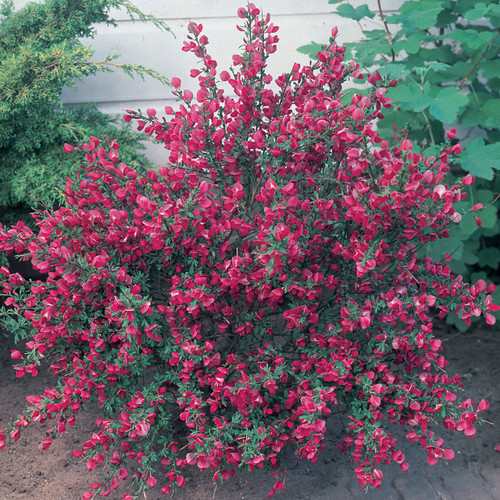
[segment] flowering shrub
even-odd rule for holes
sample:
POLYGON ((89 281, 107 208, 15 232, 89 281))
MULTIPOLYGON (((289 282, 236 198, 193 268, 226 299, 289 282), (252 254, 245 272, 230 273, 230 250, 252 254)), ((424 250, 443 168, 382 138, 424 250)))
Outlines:
MULTIPOLYGON (((343 49, 332 38, 311 67, 295 65, 289 73, 274 79, 266 72, 266 60, 276 49, 278 28, 252 4, 238 11, 245 44, 241 55, 233 56, 234 69, 218 73, 216 62, 209 56, 201 25, 191 23, 184 51, 193 52, 204 64, 191 72, 200 84, 197 93, 182 89, 179 78, 171 82, 180 101, 179 111, 166 108, 167 120, 149 108, 144 116, 130 111, 124 119, 137 119, 141 130, 163 142, 170 153, 168 165, 143 175, 119 161, 118 143, 93 138, 79 148, 86 152, 86 162, 66 185, 67 204, 53 213, 39 211, 37 235, 21 223, 0 233, 0 247, 30 260, 48 279, 31 283, 1 267, 6 305, 2 312, 4 326, 26 342, 26 352, 13 351, 18 376, 36 375, 40 364, 48 364, 59 382, 39 396, 29 396, 26 412, 1 431, 0 446, 36 421, 55 421, 39 447, 48 449, 54 437, 74 424, 83 405, 97 400, 102 414, 90 439, 73 455, 85 457, 89 471, 105 462, 107 475, 84 498, 110 494, 125 477, 134 477, 136 494, 155 486, 162 473, 169 481, 162 494, 186 483, 181 470, 188 465, 211 470, 215 482, 230 478, 238 468, 272 466, 276 481, 269 495, 285 486, 280 459, 284 446, 294 446, 300 458, 316 461, 326 432, 326 417, 335 407, 347 414, 348 430, 339 448, 352 456, 359 484, 380 487, 383 474, 378 465, 395 461, 406 471, 405 456, 390 433, 390 423, 408 427, 408 438, 424 447, 430 464, 453 457, 431 424, 439 423, 473 437, 479 413, 488 403, 457 399, 460 379, 446 374, 440 341, 433 336, 432 310, 442 317, 452 310, 466 320, 484 313, 487 323, 493 323, 492 287, 481 281, 470 287, 451 274, 447 265, 418 255, 425 244, 448 235, 448 227, 462 217, 453 208, 465 196, 459 185, 443 185, 450 155, 460 148, 447 144, 436 158, 423 158, 404 135, 389 143, 373 130, 373 121, 391 104, 385 94, 389 81, 370 75, 371 93, 364 97, 341 90, 345 79, 362 77, 355 65, 343 65, 343 49), (225 84, 235 97, 225 95, 225 84)), ((461 182, 468 186, 474 179, 468 174, 461 182)))
MULTIPOLYGON (((395 125, 409 131, 413 141, 426 150, 424 154, 434 155, 445 138, 446 131, 455 123, 459 124, 463 153, 451 161, 447 182, 453 184, 456 178, 471 174, 477 181, 466 188, 467 198, 456 206, 470 209, 478 199, 488 207, 481 214, 482 226, 478 226, 472 217, 465 217, 451 229, 448 240, 437 240, 427 248, 428 256, 438 260, 448 251, 453 252, 454 260, 449 263, 452 273, 463 275, 467 281, 490 278, 497 281, 500 262, 498 210, 499 206, 500 176, 496 174, 500 168, 500 83, 497 67, 500 50, 500 5, 496 2, 472 2, 468 0, 407 0, 400 2, 397 12, 383 11, 389 2, 373 1, 353 7, 351 1, 329 0, 329 4, 335 4, 336 14, 356 21, 362 32, 361 40, 346 44, 345 60, 353 57, 360 66, 379 70, 381 75, 398 75, 398 86, 388 89, 387 96, 393 99, 392 106, 377 123, 377 129, 382 136, 395 125)), ((320 45, 313 42, 297 49, 315 58, 320 45)), ((448 314, 447 321, 462 330, 469 328, 455 314, 448 314)), ((496 290, 492 299, 500 301, 500 290, 496 290)))

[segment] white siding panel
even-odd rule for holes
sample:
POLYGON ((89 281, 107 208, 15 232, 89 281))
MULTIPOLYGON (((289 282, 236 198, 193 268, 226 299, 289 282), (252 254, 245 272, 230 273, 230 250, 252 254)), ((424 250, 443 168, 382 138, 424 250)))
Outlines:
MULTIPOLYGON (((238 8, 246 5, 246 0, 131 0, 131 2, 145 13, 154 14, 157 18, 168 19, 202 19, 210 17, 223 17, 234 16, 238 8)), ((260 0, 252 2, 261 9, 273 15, 285 15, 292 12, 297 14, 333 12, 336 8, 335 4, 329 4, 327 0, 260 0)), ((396 10, 406 0, 381 0, 382 8, 386 11, 396 10)), ((351 0, 347 2, 355 7, 366 3, 373 12, 378 11, 377 0, 351 0)), ((14 0, 15 9, 19 9, 30 3, 43 3, 44 0, 14 0)), ((120 20, 128 19, 127 15, 123 9, 116 10, 112 9, 113 19, 120 20)))
MULTIPOLYGON (((144 12, 151 13, 157 17, 165 20, 172 19, 187 19, 200 21, 207 18, 222 18, 235 16, 238 8, 246 5, 246 0, 187 0, 183 1, 173 0, 136 0, 132 2, 144 12)), ((258 8, 275 16, 286 15, 293 13, 297 15, 315 13, 320 14, 335 11, 335 4, 329 4, 327 0, 254 0, 253 2, 258 8)), ((366 3, 372 11, 378 11, 377 0, 351 0, 347 2, 356 7, 366 3)), ((381 0, 382 8, 386 11, 398 9, 404 0, 381 0)), ((113 11, 113 17, 118 20, 127 18, 125 11, 113 11)))
MULTIPOLYGON (((182 79, 184 86, 193 88, 197 85, 189 76, 190 69, 200 67, 197 58, 192 54, 181 51, 187 30, 187 23, 180 21, 174 21, 169 24, 176 31, 176 39, 170 34, 151 29, 145 23, 120 23, 119 30, 108 27, 99 27, 98 33, 95 39, 90 41, 90 45, 95 49, 94 60, 99 61, 109 54, 121 54, 119 61, 130 63, 136 62, 153 69, 170 78, 176 76, 182 79)), ((161 100, 170 97, 170 90, 160 83, 150 78, 143 82, 140 78, 131 79, 118 70, 112 73, 100 73, 85 80, 76 91, 67 90, 63 95, 66 103, 97 102, 121 102, 135 100, 161 100)), ((339 21, 338 16, 313 14, 299 18, 295 16, 281 16, 278 51, 269 58, 269 71, 276 76, 289 70, 295 61, 307 64, 308 58, 296 51, 297 47, 311 42, 311 40, 326 41, 329 37, 332 26, 339 21)), ((204 20, 204 32, 209 38, 208 51, 218 62, 218 70, 226 69, 230 65, 233 54, 238 53, 242 33, 236 30, 234 20, 216 18, 204 20)), ((353 41, 361 35, 358 23, 344 18, 340 27, 342 41, 353 41)))
MULTIPOLYGON (((246 5, 246 0, 130 0, 145 13, 149 13, 166 22, 175 35, 160 31, 150 22, 131 21, 124 10, 112 10, 112 17, 117 20, 117 26, 96 25, 96 37, 82 41, 91 46, 95 52, 92 60, 100 61, 110 54, 119 54, 118 62, 144 65, 170 78, 176 76, 182 79, 183 87, 195 90, 197 82, 189 77, 190 69, 197 67, 198 62, 193 54, 181 51, 186 35, 189 21, 202 23, 209 42, 208 49, 211 56, 219 63, 218 70, 227 69, 231 62, 232 55, 238 52, 242 34, 235 27, 243 21, 237 17, 237 8, 246 5)), ((335 14, 336 5, 329 4, 327 0, 253 0, 258 7, 272 15, 272 21, 280 27, 278 51, 269 58, 269 71, 274 77, 289 70, 295 61, 306 65, 309 59, 295 49, 311 42, 327 42, 333 25, 339 28, 339 43, 351 42, 361 38, 361 29, 358 23, 335 14)), ((88 102, 98 103, 101 110, 110 114, 123 114, 125 109, 145 109, 151 107, 161 111, 165 105, 175 105, 170 88, 149 77, 132 79, 119 70, 108 73, 101 73, 87 78, 77 84, 76 89, 63 89, 63 100, 69 106, 88 102)), ((404 0, 380 0, 385 13, 396 10, 404 0)), ((372 11, 378 12, 377 0, 350 0, 353 7, 367 3, 372 11)), ((28 0, 13 0, 17 10, 27 4, 28 0)), ((160 161, 157 148, 150 159, 160 161)), ((368 21, 368 27, 378 26, 375 21, 368 21)))

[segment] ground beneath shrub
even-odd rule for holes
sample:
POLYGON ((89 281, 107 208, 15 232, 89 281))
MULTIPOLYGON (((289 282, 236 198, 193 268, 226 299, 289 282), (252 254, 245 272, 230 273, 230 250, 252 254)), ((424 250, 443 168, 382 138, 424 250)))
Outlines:
MULTIPOLYGON (((342 432, 342 422, 338 416, 332 415, 328 422, 329 430, 325 449, 315 464, 297 460, 292 451, 288 450, 286 488, 276 494, 274 498, 324 500, 500 500, 500 453, 494 451, 495 444, 500 443, 500 333, 492 329, 481 329, 460 334, 444 329, 437 334, 443 342, 446 357, 450 362, 449 373, 462 375, 468 397, 477 402, 482 398, 490 400, 490 408, 482 415, 492 424, 481 426, 474 439, 442 429, 448 447, 455 450, 455 460, 433 466, 427 466, 425 452, 417 445, 405 441, 402 445, 410 465, 409 472, 403 473, 394 465, 383 467, 384 483, 381 490, 371 490, 367 494, 359 488, 354 477, 352 465, 337 450, 337 444, 342 432)), ((17 443, 8 442, 5 449, 0 452, 0 500, 78 500, 92 483, 100 480, 97 472, 88 473, 85 462, 71 456, 74 448, 81 449, 84 442, 90 437, 96 416, 95 408, 83 413, 76 426, 55 441, 52 447, 45 451, 38 450, 37 445, 44 436, 44 426, 38 425, 25 431, 17 443)), ((223 500, 264 499, 274 482, 271 471, 241 472, 214 491, 210 471, 200 472, 193 469, 186 472, 187 486, 173 497, 188 500, 218 499, 223 500)), ((40 394, 52 379, 47 373, 16 379, 10 356, 12 341, 7 335, 0 333, 0 428, 24 409, 25 395, 40 394)), ((130 486, 125 482, 107 498, 120 500, 130 486)), ((143 497, 149 500, 167 498, 159 494, 160 479, 156 488, 143 497)), ((395 435, 404 436, 402 430, 395 429, 395 435)))

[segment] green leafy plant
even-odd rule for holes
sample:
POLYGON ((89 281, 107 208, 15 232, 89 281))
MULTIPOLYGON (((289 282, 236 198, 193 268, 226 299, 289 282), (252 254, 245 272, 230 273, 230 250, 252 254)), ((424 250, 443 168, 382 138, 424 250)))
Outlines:
POLYGON ((142 20, 151 20, 161 29, 169 29, 162 22, 144 14, 129 2, 114 0, 47 0, 43 3, 31 3, 14 13, 12 1, 3 1, 0 12, 0 219, 4 223, 15 222, 20 218, 26 220, 32 206, 42 205, 51 206, 59 204, 63 201, 64 178, 69 174, 75 162, 64 154, 62 147, 67 142, 83 141, 91 135, 102 137, 111 136, 120 140, 123 156, 128 162, 148 164, 146 159, 138 152, 138 135, 123 124, 118 129, 115 119, 101 112, 94 106, 63 108, 61 97, 62 87, 73 85, 84 77, 99 71, 110 71, 118 67, 131 75, 148 75, 168 83, 161 75, 140 65, 115 63, 116 56, 110 56, 101 61, 92 61, 93 51, 81 42, 81 38, 93 36, 92 24, 100 22, 113 23, 108 14, 111 7, 119 7, 142 20))
POLYGON ((180 78, 171 79, 179 109, 165 108, 166 117, 149 108, 145 114, 129 111, 125 118, 165 145, 169 163, 144 175, 122 162, 117 142, 92 139, 78 147, 66 145, 69 156, 86 153, 77 174, 66 182, 66 204, 54 212, 38 212, 36 233, 22 224, 0 230, 0 249, 30 261, 48 279, 33 281, 0 267, 0 282, 6 297, 0 316, 3 324, 22 344, 11 352, 19 378, 48 366, 57 382, 39 395, 29 395, 26 410, 0 430, 0 450, 35 422, 51 423, 39 448, 48 449, 55 438, 77 422, 82 407, 95 401, 99 410, 95 431, 73 456, 85 458, 89 470, 102 469, 102 479, 83 495, 85 500, 112 493, 125 478, 134 485, 121 498, 129 500, 156 486, 165 494, 186 483, 182 468, 193 466, 211 473, 215 484, 231 478, 239 468, 272 467, 275 475, 269 496, 285 487, 285 450, 291 447, 301 459, 315 462, 323 449, 328 415, 334 410, 345 414, 346 429, 338 448, 352 457, 357 480, 363 486, 381 487, 383 464, 395 462, 404 472, 408 467, 403 448, 391 432, 393 426, 404 426, 408 440, 422 447, 430 465, 453 458, 454 452, 445 446, 438 424, 473 437, 488 402, 459 399, 460 377, 448 375, 440 341, 433 333, 433 312, 442 316, 451 311, 467 321, 482 315, 488 324, 494 324, 493 286, 480 279, 471 286, 449 271, 450 254, 441 263, 418 253, 430 241, 446 238, 460 216, 453 206, 465 199, 464 189, 474 181, 470 173, 450 186, 444 182, 451 157, 459 151, 451 130, 436 157, 424 158, 403 134, 384 141, 372 123, 391 104, 385 94, 392 81, 375 76, 366 97, 354 92, 345 96, 344 82, 362 76, 357 66, 343 61, 344 48, 335 43, 336 29, 313 65, 294 64, 289 72, 275 77, 267 72, 267 60, 277 51, 277 27, 251 3, 238 10, 243 38, 242 51, 232 57, 233 66, 222 72, 208 52, 202 25, 190 22, 183 50, 194 53, 200 64, 190 72, 198 83, 196 92, 183 88, 180 78))
MULTIPOLYGON (((394 124, 406 130, 428 155, 434 154, 451 126, 457 126, 461 143, 465 145, 463 153, 453 160, 449 181, 468 173, 477 178, 477 182, 468 187, 468 199, 457 206, 458 211, 466 210, 479 201, 489 207, 482 213, 482 225, 478 226, 472 219, 464 218, 450 233, 450 240, 433 242, 426 250, 432 258, 441 258, 445 252, 452 251, 456 260, 450 265, 454 272, 473 279, 488 277, 497 280, 500 261, 498 207, 496 202, 500 188, 500 177, 495 174, 500 168, 500 56, 500 6, 497 2, 478 2, 471 0, 419 0, 405 1, 396 13, 386 13, 380 0, 356 7, 341 1, 336 10, 339 15, 358 21, 363 33, 363 40, 346 44, 346 58, 355 57, 358 64, 366 68, 377 68, 381 76, 398 76, 398 85, 388 90, 387 96, 393 99, 393 105, 376 124, 381 133, 390 133, 394 124)), ((300 47, 299 51, 315 57, 320 44, 313 42, 309 45, 300 47)), ((451 321, 462 327, 465 325, 451 316, 451 321)))

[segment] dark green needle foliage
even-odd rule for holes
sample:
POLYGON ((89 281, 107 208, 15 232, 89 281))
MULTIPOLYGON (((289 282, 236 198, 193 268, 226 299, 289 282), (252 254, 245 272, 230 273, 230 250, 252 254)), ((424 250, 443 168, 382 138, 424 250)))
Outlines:
POLYGON ((65 178, 73 168, 75 159, 61 151, 65 143, 78 144, 92 136, 104 139, 109 136, 117 139, 121 146, 120 153, 125 161, 146 166, 148 162, 138 150, 143 149, 138 143, 137 134, 118 120, 99 111, 96 106, 62 107, 61 93, 64 86, 73 86, 85 77, 101 71, 112 71, 117 66, 131 76, 151 76, 168 83, 161 75, 140 65, 115 63, 116 56, 110 55, 102 61, 93 61, 93 50, 81 41, 93 36, 95 23, 113 23, 109 13, 111 8, 124 8, 133 19, 150 20, 159 28, 168 30, 167 26, 153 17, 145 15, 133 5, 125 1, 111 0, 47 0, 42 3, 31 3, 15 12, 12 0, 4 0, 0 5, 0 223, 9 224, 21 219, 27 220, 32 207, 43 205, 52 206, 62 203, 62 190, 65 178))

